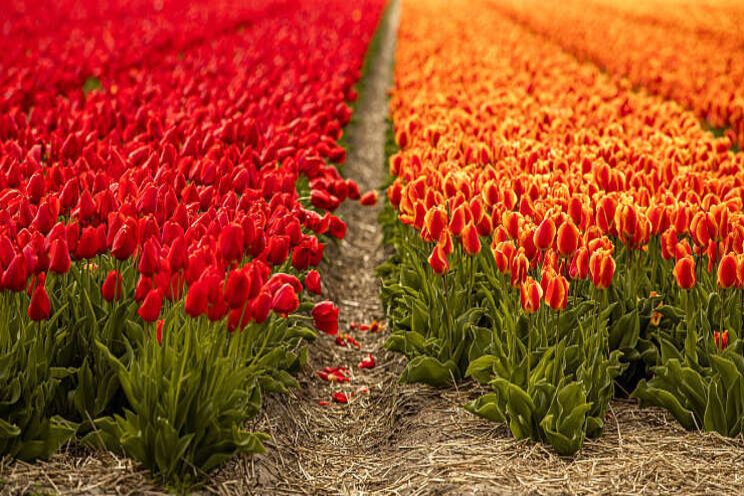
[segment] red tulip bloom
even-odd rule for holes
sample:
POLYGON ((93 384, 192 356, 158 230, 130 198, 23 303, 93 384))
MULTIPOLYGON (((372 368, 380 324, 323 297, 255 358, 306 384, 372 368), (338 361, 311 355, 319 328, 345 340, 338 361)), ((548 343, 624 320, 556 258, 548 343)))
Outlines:
POLYGON ((255 297, 252 303, 252 317, 255 322, 262 323, 266 321, 271 310, 272 298, 268 293, 262 292, 255 297))
POLYGON ((122 285, 123 279, 117 270, 111 270, 108 274, 102 286, 102 295, 105 300, 109 302, 120 299, 122 295, 122 285))
POLYGON ((329 299, 316 304, 312 311, 312 315, 315 327, 321 331, 331 335, 336 335, 338 332, 338 322, 339 310, 329 299))
POLYGON ((231 309, 242 307, 250 296, 251 282, 245 270, 241 269, 237 269, 230 272, 226 283, 224 292, 226 302, 231 309))
POLYGON ((123 224, 116 234, 113 241, 111 252, 114 257, 119 260, 124 260, 130 257, 134 252, 137 246, 137 235, 136 230, 127 224, 123 224))
POLYGON ((160 257, 158 248, 156 242, 152 239, 148 239, 143 245, 138 265, 138 269, 141 274, 147 277, 151 277, 155 275, 160 268, 160 257))
POLYGON ((344 404, 348 403, 348 399, 346 394, 342 392, 334 392, 332 396, 334 402, 344 404))
POLYGON ((319 272, 316 270, 311 270, 307 275, 305 279, 305 285, 308 291, 318 295, 322 294, 321 280, 319 272))
POLYGON ((192 318, 197 318, 202 315, 207 313, 209 300, 208 299, 208 293, 206 285, 200 280, 189 287, 186 298, 184 310, 187 315, 192 318))
POLYGON ((29 318, 33 321, 42 321, 48 319, 50 315, 51 306, 49 298, 44 286, 42 285, 37 285, 32 297, 28 310, 29 318))
POLYGON ((2 278, 2 287, 9 290, 18 292, 25 289, 28 276, 26 258, 23 253, 18 253, 11 261, 2 278))
POLYGON ((220 233, 218 243, 218 253, 222 259, 229 262, 234 261, 238 261, 243 258, 244 248, 244 232, 242 227, 238 224, 229 224, 224 227, 220 233))
POLYGON ((135 299, 138 303, 142 303, 152 288, 152 279, 145 277, 141 275, 138 280, 137 284, 135 288, 135 299))
POLYGON ((50 260, 49 271, 58 274, 65 274, 71 269, 71 259, 66 240, 62 238, 53 240, 50 249, 50 260))
POLYGON ((138 310, 138 313, 143 320, 147 322, 155 322, 159 317, 162 307, 163 295, 160 288, 155 288, 148 293, 144 301, 138 310))
POLYGON ((329 226, 329 233, 334 237, 338 239, 344 239, 346 232, 347 228, 346 223, 337 217, 331 215, 329 226))
POLYGON ((285 316, 296 311, 299 306, 299 300, 295 291, 292 285, 284 283, 274 294, 271 303, 271 308, 276 313, 285 316))

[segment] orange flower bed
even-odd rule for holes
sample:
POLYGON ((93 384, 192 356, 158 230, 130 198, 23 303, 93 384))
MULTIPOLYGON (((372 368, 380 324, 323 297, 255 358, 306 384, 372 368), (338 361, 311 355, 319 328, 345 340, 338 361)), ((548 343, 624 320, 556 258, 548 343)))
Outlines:
POLYGON ((705 428, 733 436, 741 427, 723 420, 739 414, 684 395, 671 386, 695 373, 700 395, 715 401, 713 389, 727 387, 719 369, 724 364, 744 363, 741 318, 744 282, 744 156, 730 153, 731 140, 714 136, 702 128, 695 115, 675 102, 636 92, 509 19, 492 2, 430 0, 404 3, 391 108, 398 151, 388 161, 393 181, 387 196, 396 213, 387 219, 398 254, 381 272, 388 278, 382 290, 393 333, 387 346, 410 357, 402 380, 442 386, 467 376, 489 383, 496 391, 467 406, 470 410, 492 420, 508 420, 515 436, 550 442, 563 455, 577 451, 586 435, 599 436, 616 379, 645 403, 667 406, 687 428, 705 424, 705 428))
POLYGON ((578 57, 595 63, 611 74, 627 78, 635 86, 642 87, 655 94, 675 100, 717 128, 731 128, 727 133, 731 140, 740 144, 744 142, 744 16, 744 5, 728 0, 716 0, 703 5, 691 3, 687 6, 668 0, 655 0, 651 2, 570 0, 557 3, 534 0, 498 0, 494 3, 501 10, 537 32, 547 37, 578 57))

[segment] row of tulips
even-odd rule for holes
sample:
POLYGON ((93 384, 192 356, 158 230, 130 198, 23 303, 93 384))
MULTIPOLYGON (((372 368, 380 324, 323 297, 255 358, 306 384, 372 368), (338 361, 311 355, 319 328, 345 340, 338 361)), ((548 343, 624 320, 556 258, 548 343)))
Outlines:
POLYGON ((468 410, 494 421, 507 421, 515 437, 549 442, 561 455, 577 452, 586 437, 600 436, 610 402, 616 391, 631 391, 642 403, 665 406, 688 428, 698 427, 737 436, 744 413, 744 344, 741 340, 744 278, 744 156, 730 153, 730 141, 708 134, 690 113, 674 103, 631 91, 510 20, 486 0, 471 3, 431 0, 403 3, 393 94, 389 199, 390 207, 381 215, 387 241, 395 245, 395 256, 379 269, 384 278, 382 294, 393 332, 386 345, 410 357, 401 380, 443 386, 467 377, 492 386, 493 392, 465 406, 468 410))
POLYGON ((283 391, 297 383, 291 376, 307 359, 301 340, 315 338, 314 328, 335 335, 339 310, 329 301, 313 303, 322 292, 317 266, 323 258, 325 241, 344 238, 347 225, 332 213, 343 201, 367 198, 353 181, 342 178, 336 167, 345 161, 345 150, 338 142, 349 119, 365 52, 381 14, 382 0, 366 0, 356 5, 336 0, 325 2, 253 2, 241 12, 255 15, 247 25, 232 25, 227 2, 197 2, 181 33, 166 28, 181 25, 181 8, 163 8, 152 25, 143 2, 116 2, 96 10, 94 2, 69 2, 81 10, 74 32, 88 24, 136 27, 118 31, 116 45, 91 40, 93 52, 80 51, 66 27, 50 31, 17 29, 13 33, 27 42, 13 47, 0 103, 0 317, 4 323, 0 343, 0 453, 24 459, 46 457, 74 435, 88 444, 124 452, 173 483, 188 483, 237 453, 261 451, 264 435, 245 431, 245 423, 260 410, 262 392, 283 391), (14 75, 25 71, 26 49, 50 62, 39 77, 77 83, 75 91, 53 83, 44 98, 25 99, 14 75), (93 74, 99 83, 82 91, 86 77, 65 79, 64 70, 78 63, 88 71, 101 56, 111 63, 93 74), (153 51, 119 61, 117 44, 139 47, 143 36, 153 51))
POLYGON ((643 2, 622 2, 618 5, 602 1, 598 7, 592 0, 571 0, 567 2, 545 4, 536 0, 495 0, 499 9, 560 45, 578 57, 596 64, 610 73, 654 94, 677 101, 726 135, 731 141, 741 145, 744 141, 744 50, 741 26, 744 10, 741 5, 722 0, 704 3, 690 9, 696 15, 690 16, 677 3, 658 0, 647 5, 643 2), (671 11, 683 12, 692 29, 685 29, 678 23, 649 22, 643 15, 646 9, 655 9, 654 20, 671 11), (725 16, 729 20, 716 29, 719 19, 725 16), (733 35, 725 26, 736 31, 733 35), (657 10, 654 4, 662 4, 657 10))

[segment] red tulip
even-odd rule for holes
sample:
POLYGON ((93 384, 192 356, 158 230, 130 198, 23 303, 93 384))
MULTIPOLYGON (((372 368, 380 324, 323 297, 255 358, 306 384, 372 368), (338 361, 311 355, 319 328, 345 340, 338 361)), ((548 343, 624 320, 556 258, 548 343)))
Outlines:
POLYGON ((257 295, 252 304, 252 316, 254 321, 258 323, 262 323, 266 321, 271 310, 272 298, 268 293, 262 292, 257 295))
POLYGON ((2 278, 2 287, 9 290, 19 292, 25 289, 28 276, 26 259, 23 253, 18 253, 11 261, 2 278))
POLYGON ((307 275, 305 279, 305 285, 308 291, 315 294, 320 295, 322 292, 321 281, 319 272, 316 270, 311 270, 307 275))
POLYGON ((285 316, 296 311, 299 306, 299 300, 295 291, 292 285, 285 283, 277 290, 272 299, 271 304, 271 308, 278 314, 285 316))
POLYGON ((334 392, 332 396, 334 402, 344 404, 348 403, 348 399, 346 394, 342 392, 334 392))
POLYGON ((722 333, 719 333, 719 331, 714 331, 714 340, 717 351, 722 351, 726 349, 728 344, 728 330, 726 330, 722 333))
POLYGON ((155 288, 150 291, 145 298, 144 301, 138 310, 138 313, 143 320, 147 322, 154 322, 157 320, 162 308, 163 295, 160 288, 155 288))
POLYGON ((147 277, 151 277, 155 275, 160 268, 160 260, 159 251, 156 242, 152 239, 148 239, 143 245, 138 265, 138 269, 141 274, 147 277))
POLYGON ((137 235, 136 230, 131 227, 127 224, 123 224, 114 237, 111 252, 114 257, 119 260, 124 260, 130 257, 134 252, 137 246, 137 235))
POLYGON ((329 233, 334 237, 338 239, 343 239, 345 236, 347 228, 346 224, 342 220, 335 216, 331 216, 330 220, 329 229, 329 233))
POLYGON ((331 335, 336 335, 338 332, 338 322, 339 310, 329 299, 316 304, 311 312, 315 327, 321 331, 331 335))
POLYGON ((242 227, 237 224, 229 224, 223 228, 219 236, 218 247, 218 252, 222 259, 229 262, 241 260, 243 258, 244 248, 244 233, 242 227))
POLYGON ((242 269, 237 269, 230 272, 224 290, 226 302, 231 309, 234 309, 243 306, 250 296, 251 282, 246 272, 242 269))
POLYGON ((51 306, 49 298, 44 286, 42 285, 37 285, 32 297, 28 310, 29 318, 33 321, 42 321, 48 319, 50 315, 51 306))
POLYGON ((209 300, 208 299, 208 293, 206 285, 200 280, 189 287, 186 298, 184 310, 187 315, 192 318, 197 318, 202 315, 207 313, 209 300))
POLYGON ((71 269, 71 260, 66 240, 64 238, 60 238, 53 241, 50 248, 50 260, 49 271, 58 274, 65 274, 71 269))
POLYGON ((102 286, 102 295, 105 300, 109 302, 120 299, 122 295, 122 285, 123 279, 117 270, 111 270, 108 274, 102 286))

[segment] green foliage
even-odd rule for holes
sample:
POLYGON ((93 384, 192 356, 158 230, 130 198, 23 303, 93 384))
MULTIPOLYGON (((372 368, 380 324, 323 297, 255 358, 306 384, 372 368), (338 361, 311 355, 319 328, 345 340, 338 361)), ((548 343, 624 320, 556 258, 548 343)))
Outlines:
MULTIPOLYGON (((51 401, 68 371, 53 366, 50 361, 55 343, 54 337, 38 324, 13 318, 0 332, 0 454, 12 456, 24 460, 32 460, 36 458, 47 458, 74 435, 76 428, 74 424, 54 415, 51 406, 51 401)), ((21 299, 21 295, 4 294, 3 298, 21 299)))

